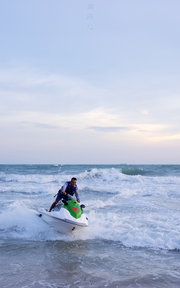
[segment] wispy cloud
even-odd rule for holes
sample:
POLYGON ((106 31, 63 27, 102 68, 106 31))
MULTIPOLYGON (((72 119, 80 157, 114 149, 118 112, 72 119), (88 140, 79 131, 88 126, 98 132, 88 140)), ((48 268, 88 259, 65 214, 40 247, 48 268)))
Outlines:
POLYGON ((81 131, 82 134, 84 130, 85 131, 93 131, 107 134, 109 133, 113 133, 121 135, 127 135, 136 142, 141 140, 152 141, 162 141, 166 140, 167 134, 172 135, 176 135, 179 133, 174 133, 173 129, 174 129, 171 125, 159 124, 151 124, 128 122, 124 121, 119 114, 115 114, 110 111, 100 108, 81 113, 73 113, 69 114, 63 113, 49 113, 33 111, 27 111, 17 112, 15 111, 10 114, 0 114, 0 126, 9 127, 15 127, 39 129, 52 129, 57 130, 68 130, 70 134, 73 130, 75 134, 77 131, 81 131))
POLYGON ((14 108, 19 111, 28 110, 35 110, 41 112, 64 112, 68 113, 88 111, 96 106, 101 105, 103 101, 107 96, 107 92, 105 88, 93 84, 78 77, 73 77, 56 74, 47 74, 36 71, 32 71, 27 69, 21 70, 16 70, 11 69, 7 70, 0 70, 0 86, 1 110, 6 109, 12 111, 14 108))
POLYGON ((133 98, 134 93, 133 88, 125 87, 113 90, 110 86, 106 89, 76 77, 38 73, 27 69, 23 71, 17 69, 17 71, 11 70, 4 71, 0 69, 0 96, 1 100, 0 115, 0 126, 5 128, 8 131, 17 127, 32 130, 44 130, 48 130, 58 134, 68 131, 69 135, 79 133, 79 139, 83 138, 83 133, 90 135, 95 132, 100 139, 104 135, 107 137, 111 136, 111 140, 118 141, 123 136, 125 141, 150 143, 155 142, 175 141, 179 140, 179 133, 174 133, 173 129, 178 131, 179 125, 178 119, 180 117, 178 113, 170 114, 178 109, 180 104, 178 96, 176 95, 174 104, 173 99, 168 98, 168 93, 162 97, 154 98, 157 94, 151 99, 150 94, 143 98, 142 94, 133 98))
POLYGON ((92 126, 87 128, 93 130, 100 132, 98 131, 103 132, 114 132, 125 131, 129 131, 130 129, 129 127, 117 126, 92 126))
POLYGON ((156 143, 160 142, 164 142, 167 141, 165 142, 175 141, 179 141, 180 139, 180 133, 178 133, 176 134, 159 135, 154 135, 150 137, 148 137, 148 141, 156 143))
POLYGON ((53 125, 45 123, 32 122, 28 122, 22 121, 24 122, 20 122, 18 123, 22 126, 20 127, 29 128, 33 128, 48 129, 55 129, 60 128, 56 125, 53 125))

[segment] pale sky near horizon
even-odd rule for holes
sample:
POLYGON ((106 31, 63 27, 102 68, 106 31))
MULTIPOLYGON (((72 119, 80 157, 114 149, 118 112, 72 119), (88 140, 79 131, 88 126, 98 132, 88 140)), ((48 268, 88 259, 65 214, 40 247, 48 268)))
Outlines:
POLYGON ((0 130, 1 134, 0 149, 0 163, 13 164, 17 163, 92 164, 151 163, 156 164, 180 164, 180 19, 179 15, 180 7, 180 0, 128 0, 124 1, 120 0, 68 0, 0 0, 0 130))

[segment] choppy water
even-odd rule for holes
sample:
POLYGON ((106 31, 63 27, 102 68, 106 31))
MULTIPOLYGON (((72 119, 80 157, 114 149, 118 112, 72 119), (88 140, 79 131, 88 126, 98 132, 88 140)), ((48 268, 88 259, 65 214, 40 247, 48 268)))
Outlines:
POLYGON ((110 165, 104 166, 86 165, 0 165, 0 199, 1 203, 0 220, 0 287, 50 287, 54 288, 65 287, 161 287, 180 287, 180 165, 110 165), (60 186, 73 176, 77 177, 82 202, 87 206, 85 210, 89 220, 89 227, 80 233, 72 233, 72 235, 62 235, 54 230, 33 212, 41 207, 49 208, 60 186))

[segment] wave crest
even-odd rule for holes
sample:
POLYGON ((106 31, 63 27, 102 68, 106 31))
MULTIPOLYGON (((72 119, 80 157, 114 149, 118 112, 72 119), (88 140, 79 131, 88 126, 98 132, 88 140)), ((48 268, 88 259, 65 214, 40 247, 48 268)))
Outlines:
POLYGON ((144 169, 140 168, 122 168, 122 173, 126 175, 132 176, 141 175, 141 176, 145 175, 145 173, 144 169))

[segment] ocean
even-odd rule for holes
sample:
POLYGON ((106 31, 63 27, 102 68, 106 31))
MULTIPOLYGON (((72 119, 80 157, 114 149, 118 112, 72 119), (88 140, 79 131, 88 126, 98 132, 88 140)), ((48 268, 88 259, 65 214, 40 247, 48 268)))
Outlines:
POLYGON ((1 203, 0 218, 0 287, 5 288, 98 288, 107 287, 111 288, 126 287, 130 288, 141 287, 171 288, 180 287, 180 165, 124 165, 0 165, 0 199, 1 203), (43 207, 48 209, 54 200, 54 196, 65 181, 69 181, 75 175, 77 182, 80 192, 81 203, 86 205, 85 212, 89 220, 89 227, 79 232, 75 231, 67 235, 59 233, 37 216, 36 211, 43 207))

